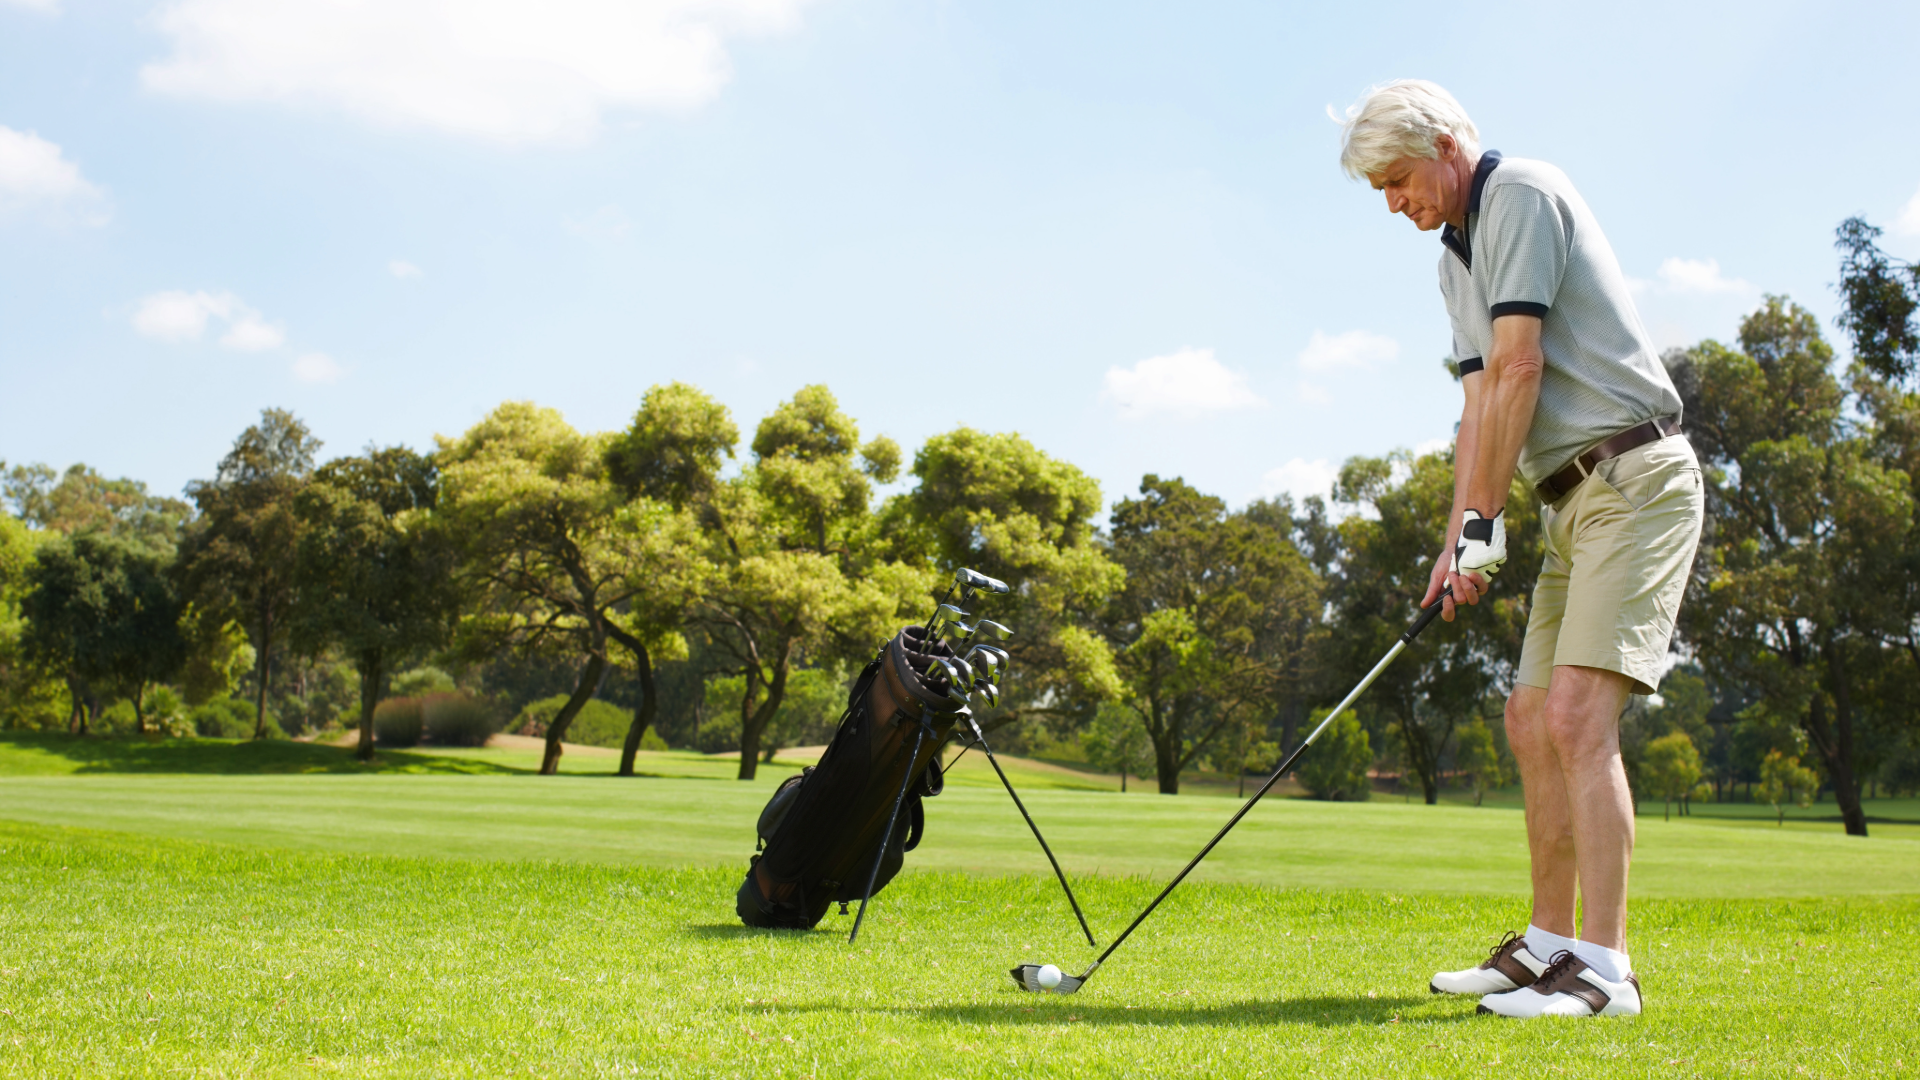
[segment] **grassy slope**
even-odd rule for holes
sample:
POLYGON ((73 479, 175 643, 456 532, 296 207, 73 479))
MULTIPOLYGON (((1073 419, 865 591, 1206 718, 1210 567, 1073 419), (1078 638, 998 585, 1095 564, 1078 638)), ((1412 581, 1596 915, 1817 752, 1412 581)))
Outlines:
MULTIPOLYGON (((835 933, 746 932, 731 915, 732 873, 356 857, 223 847, 0 823, 0 1075, 535 1076, 1445 1076, 1492 1075, 1911 1075, 1920 1064, 1920 1014, 1905 986, 1920 958, 1920 899, 1639 901, 1636 955, 1651 1011, 1639 1020, 1511 1022, 1473 1015, 1473 1002, 1425 993, 1431 966, 1470 962, 1474 944, 1524 918, 1512 898, 1286 890, 1213 884, 1182 891, 1079 996, 1025 996, 1003 974, 1017 960, 1084 961, 1045 880, 909 873, 878 899, 859 947, 835 933)), ((1145 883, 1107 880, 1085 886, 1095 926, 1108 933, 1148 895, 1145 883)))

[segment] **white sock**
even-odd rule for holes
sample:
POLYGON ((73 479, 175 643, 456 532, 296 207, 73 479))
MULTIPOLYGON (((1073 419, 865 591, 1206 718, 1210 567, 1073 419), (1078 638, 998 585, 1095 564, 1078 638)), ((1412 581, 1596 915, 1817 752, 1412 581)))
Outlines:
POLYGON ((1550 963, 1556 954, 1563 951, 1575 951, 1578 943, 1575 939, 1555 934, 1530 924, 1524 936, 1527 949, 1539 960, 1550 963))
POLYGON ((1622 982, 1631 969, 1628 955, 1584 940, 1576 943, 1573 951, 1577 957, 1583 961, 1597 974, 1610 982, 1622 982))

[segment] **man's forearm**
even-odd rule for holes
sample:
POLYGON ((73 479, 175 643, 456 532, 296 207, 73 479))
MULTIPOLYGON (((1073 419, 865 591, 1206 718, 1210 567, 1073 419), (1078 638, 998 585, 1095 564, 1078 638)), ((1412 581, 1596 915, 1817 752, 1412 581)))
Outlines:
POLYGON ((1495 344, 1481 377, 1479 421, 1475 431, 1473 465, 1467 484, 1465 506, 1490 516, 1505 506, 1518 458, 1526 442, 1537 403, 1544 360, 1539 345, 1540 319, 1525 315, 1508 315, 1495 320, 1495 344))

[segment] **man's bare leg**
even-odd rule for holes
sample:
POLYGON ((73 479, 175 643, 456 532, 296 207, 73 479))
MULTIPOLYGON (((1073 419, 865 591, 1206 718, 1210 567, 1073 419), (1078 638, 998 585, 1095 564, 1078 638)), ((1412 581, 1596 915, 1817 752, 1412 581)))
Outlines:
MULTIPOLYGON (((1618 720, 1633 685, 1627 675, 1581 666, 1555 666, 1547 693, 1541 723, 1559 766, 1564 810, 1570 821, 1582 910, 1580 939, 1622 953, 1626 952, 1626 903, 1629 868, 1635 834, 1634 808, 1619 750, 1618 720)), ((1530 835, 1533 799, 1528 797, 1530 835)))
POLYGON ((1576 848, 1564 773, 1547 730, 1545 719, 1550 690, 1519 684, 1507 702, 1505 722, 1509 745, 1521 773, 1532 878, 1532 926, 1568 938, 1575 937, 1576 848))

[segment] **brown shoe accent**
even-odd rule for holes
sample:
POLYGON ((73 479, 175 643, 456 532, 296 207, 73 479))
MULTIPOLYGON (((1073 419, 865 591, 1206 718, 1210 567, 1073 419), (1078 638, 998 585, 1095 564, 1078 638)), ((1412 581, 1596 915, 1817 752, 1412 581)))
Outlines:
MULTIPOLYGON (((1610 996, 1598 986, 1578 976, 1591 966, 1566 950, 1555 955, 1553 964, 1543 972, 1538 982, 1533 987, 1534 991, 1546 995, 1565 993, 1586 1003, 1596 1016, 1602 1013, 1611 1002, 1610 996)), ((1626 980, 1640 993, 1640 986, 1636 974, 1629 973, 1626 980)), ((1640 996, 1644 1009, 1644 995, 1640 996)))
POLYGON ((1490 951, 1489 958, 1481 964, 1479 968, 1496 970, 1513 982, 1516 989, 1535 983, 1536 977, 1532 970, 1515 958, 1514 954, 1525 946, 1525 938, 1520 934, 1510 931, 1490 951))

